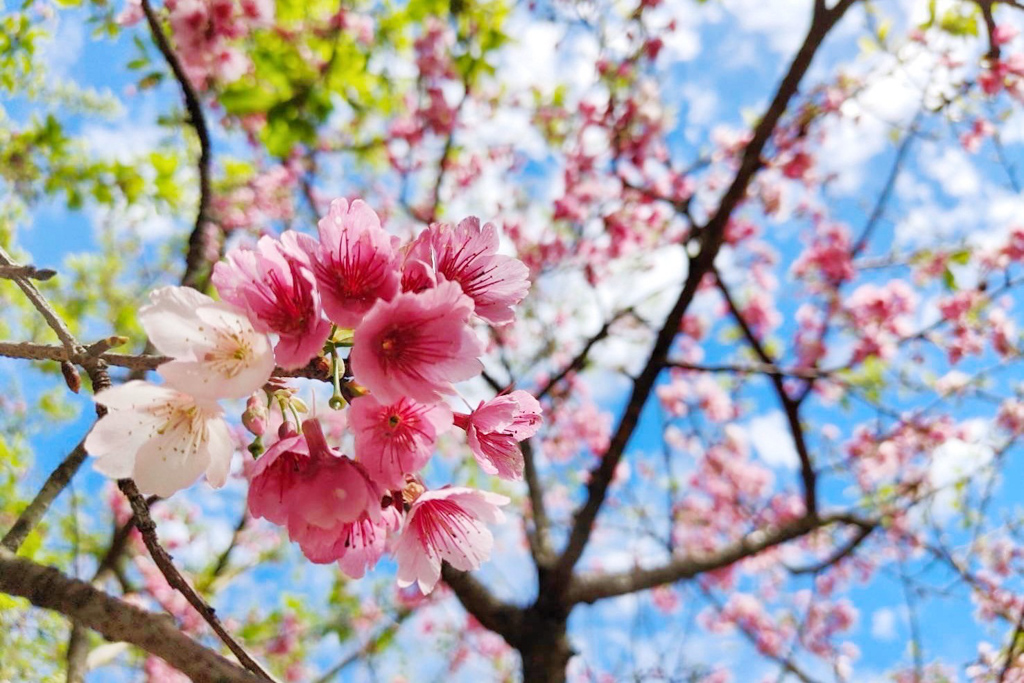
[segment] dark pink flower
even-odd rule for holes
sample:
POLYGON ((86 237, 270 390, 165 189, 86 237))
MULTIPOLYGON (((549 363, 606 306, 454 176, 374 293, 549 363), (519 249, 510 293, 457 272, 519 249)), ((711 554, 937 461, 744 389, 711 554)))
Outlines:
POLYGON ((493 536, 485 524, 503 522, 504 516, 499 507, 510 502, 507 497, 492 493, 457 487, 448 487, 437 490, 425 492, 414 501, 408 513, 402 533, 392 552, 398 565, 398 585, 404 587, 416 583, 424 594, 429 593, 439 581, 442 561, 446 561, 455 568, 464 571, 475 570, 489 558, 493 545, 493 536))
POLYGON ((272 446, 258 461, 253 471, 248 503, 251 514, 287 527, 292 538, 308 532, 307 525, 330 531, 341 524, 355 522, 365 515, 375 521, 380 519, 380 492, 361 466, 328 446, 318 420, 312 419, 303 423, 303 434, 283 438, 272 446))
POLYGON ((398 489, 405 485, 405 475, 417 472, 426 464, 432 454, 437 436, 451 428, 453 418, 450 409, 442 403, 425 406, 405 397, 389 405, 380 404, 372 394, 356 399, 351 405, 351 423, 355 436, 355 454, 368 473, 378 484, 390 488, 398 489))
POLYGON ((478 358, 485 348, 468 324, 473 308, 472 302, 455 283, 443 282, 435 288, 419 293, 403 293, 388 301, 378 300, 355 331, 351 359, 356 380, 372 391, 382 403, 392 403, 405 396, 423 403, 437 403, 443 394, 453 393, 452 383, 468 379, 480 373, 482 366, 478 358))
POLYGON ((378 299, 390 299, 398 292, 400 276, 392 237, 383 229, 376 213, 362 201, 356 199, 351 205, 344 199, 337 199, 331 202, 328 214, 318 222, 319 244, 311 238, 301 239, 300 244, 309 257, 309 265, 315 277, 327 316, 340 327, 354 328, 378 299))
POLYGON ((540 427, 542 409, 538 401, 530 394, 520 389, 482 403, 468 415, 456 414, 454 423, 466 430, 470 448, 482 469, 489 474, 495 474, 504 479, 519 480, 523 475, 524 462, 519 442, 534 435, 540 427))
POLYGON ((251 516, 265 519, 278 525, 287 526, 289 514, 292 508, 302 502, 295 499, 301 496, 300 486, 305 472, 311 468, 309 449, 304 436, 296 434, 279 440, 275 443, 257 460, 252 472, 248 497, 248 505, 251 516))
POLYGON ((454 228, 447 224, 433 224, 419 235, 407 253, 407 263, 433 263, 436 272, 447 280, 458 282, 465 294, 473 299, 477 316, 495 325, 510 323, 515 319, 513 307, 525 297, 529 288, 529 271, 519 259, 497 254, 498 237, 496 228, 490 222, 481 228, 479 219, 470 217, 463 220, 454 228))
POLYGON ((365 512, 357 521, 340 523, 330 528, 324 528, 309 524, 299 525, 290 533, 292 540, 298 543, 305 557, 314 563, 325 564, 337 561, 342 571, 352 579, 362 578, 367 570, 375 566, 385 551, 388 532, 398 530, 402 518, 395 508, 387 507, 375 518, 365 512))
POLYGON ((318 354, 330 333, 331 323, 323 318, 320 300, 312 273, 302 264, 302 256, 298 251, 295 233, 290 231, 282 235, 282 243, 265 236, 259 240, 256 249, 234 249, 228 253, 226 262, 220 262, 215 266, 212 281, 223 299, 247 311, 255 328, 261 331, 277 333, 280 337, 275 349, 276 363, 285 368, 301 367, 318 354))

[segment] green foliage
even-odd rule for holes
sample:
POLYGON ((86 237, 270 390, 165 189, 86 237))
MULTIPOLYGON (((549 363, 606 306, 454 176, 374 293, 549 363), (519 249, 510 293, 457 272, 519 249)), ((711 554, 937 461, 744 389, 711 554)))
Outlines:
POLYGON ((960 2, 939 14, 936 0, 929 0, 928 9, 928 20, 919 26, 923 30, 936 27, 942 31, 951 35, 961 37, 977 37, 979 32, 979 19, 981 14, 980 5, 973 2, 960 2))

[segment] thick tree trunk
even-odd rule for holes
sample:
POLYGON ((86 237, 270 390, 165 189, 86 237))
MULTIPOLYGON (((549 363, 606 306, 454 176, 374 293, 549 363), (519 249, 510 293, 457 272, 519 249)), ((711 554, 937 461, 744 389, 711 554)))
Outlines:
POLYGON ((567 627, 565 618, 547 616, 533 611, 527 615, 522 633, 522 640, 517 646, 521 656, 524 683, 564 683, 566 679, 566 668, 573 653, 567 635, 567 627))

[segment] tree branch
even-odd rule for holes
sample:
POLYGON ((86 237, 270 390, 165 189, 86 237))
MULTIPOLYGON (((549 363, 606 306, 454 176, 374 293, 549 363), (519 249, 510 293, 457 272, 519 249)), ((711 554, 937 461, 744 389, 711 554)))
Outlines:
POLYGON ((25 278, 29 278, 41 281, 45 281, 50 279, 56 275, 56 271, 49 269, 40 269, 30 265, 4 265, 0 267, 0 278, 10 279, 25 278))
POLYGON ((11 552, 16 553, 34 527, 42 520, 50 506, 68 484, 80 467, 86 456, 84 440, 77 445, 51 473, 34 498, 20 515, 11 528, 0 541, 0 546, 11 552))
POLYGON ((861 253, 867 245, 874 231, 881 219, 895 186, 899 175, 916 135, 918 123, 923 110, 918 110, 908 132, 898 146, 896 156, 882 190, 857 240, 851 249, 851 258, 861 253))
POLYGON ((606 322, 602 326, 596 333, 587 340, 583 347, 570 362, 555 375, 549 379, 536 395, 538 401, 544 397, 561 381, 569 374, 581 370, 585 365, 594 346, 609 335, 611 326, 620 319, 632 313, 632 308, 621 310, 606 322))
POLYGON ((15 556, 5 549, 0 549, 0 591, 27 599, 36 606, 58 612, 114 641, 128 642, 164 659, 170 664, 195 680, 228 683, 254 683, 260 679, 215 652, 204 647, 179 631, 172 618, 146 611, 96 589, 87 583, 68 577, 59 571, 15 556))
POLYGON ((858 527, 856 532, 850 540, 829 557, 817 563, 804 567, 790 569, 790 572, 795 575, 808 574, 816 574, 834 565, 854 552, 871 534, 877 528, 877 524, 868 523, 858 527))
POLYGON ((696 293, 703 276, 710 271, 723 241, 725 228, 733 212, 745 196, 751 181, 763 164, 761 154, 828 32, 855 0, 841 0, 833 9, 824 11, 819 8, 814 13, 809 31, 780 84, 769 107, 755 129, 751 140, 745 149, 740 167, 713 216, 698 234, 701 248, 697 256, 690 259, 687 280, 677 301, 659 332, 646 364, 636 380, 622 416, 605 453, 596 469, 592 471, 584 504, 576 511, 568 542, 553 576, 554 587, 542 587, 542 592, 554 588, 556 592, 569 583, 573 568, 583 552, 617 466, 638 423, 642 409, 648 398, 663 367, 684 315, 696 293))
POLYGON ((179 591, 235 655, 243 665, 263 680, 273 680, 262 668, 234 639, 226 630, 217 617, 214 610, 188 583, 176 568, 171 558, 160 544, 156 532, 156 526, 150 515, 146 501, 131 479, 118 480, 118 486, 128 499, 135 516, 135 523, 152 558, 170 586, 179 591))
POLYGON ((154 40, 158 48, 180 85, 189 123, 196 133, 200 147, 198 166, 200 186, 200 196, 195 223, 189 238, 185 272, 182 277, 181 284, 201 291, 206 289, 209 279, 206 269, 208 265, 206 256, 210 229, 218 230, 217 226, 208 217, 212 193, 211 184, 211 140, 198 95, 167 38, 149 0, 141 0, 141 5, 154 40))
POLYGON ((590 573, 574 577, 570 585, 567 598, 569 604, 592 603, 602 599, 624 595, 662 585, 696 577, 701 574, 719 569, 778 545, 801 537, 820 528, 837 523, 853 524, 862 528, 873 523, 848 514, 834 514, 816 518, 805 516, 779 527, 756 530, 714 552, 700 555, 675 557, 661 566, 649 569, 637 568, 617 573, 590 573))
MULTIPOLYGON (((808 514, 812 516, 817 515, 817 503, 816 474, 806 441, 799 413, 800 403, 787 392, 782 375, 773 374, 769 376, 786 418, 800 462, 803 487, 805 508, 808 514)), ((774 366, 776 361, 771 357, 746 321, 717 270, 713 269, 718 288, 726 302, 731 314, 736 321, 748 343, 762 362, 767 365, 774 366)))
POLYGON ((462 606, 485 627, 499 634, 514 648, 526 634, 522 634, 522 610, 499 600, 482 584, 469 573, 457 570, 446 563, 442 564, 442 579, 452 589, 462 606))
MULTIPOLYGON (((78 356, 73 354, 69 357, 65 349, 61 346, 28 342, 14 342, 0 341, 0 356, 30 360, 49 360, 59 362, 69 361, 75 363, 78 356)), ((140 355, 102 352, 94 357, 112 366, 122 367, 134 370, 151 370, 172 359, 163 356, 146 354, 140 355)), ((101 340, 98 344, 109 341, 101 340)), ((87 352, 92 347, 86 347, 87 352)))

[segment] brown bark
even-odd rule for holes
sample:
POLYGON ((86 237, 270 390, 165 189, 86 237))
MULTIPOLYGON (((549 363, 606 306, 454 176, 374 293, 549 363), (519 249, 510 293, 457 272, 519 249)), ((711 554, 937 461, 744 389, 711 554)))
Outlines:
POLYGON ((261 679, 182 633, 170 617, 148 612, 107 594, 82 581, 68 577, 56 569, 16 557, 8 551, 0 549, 0 591, 25 598, 38 607, 56 611, 69 617, 81 625, 95 630, 110 640, 128 642, 162 658, 174 667, 195 680, 213 683, 255 683, 261 679))

